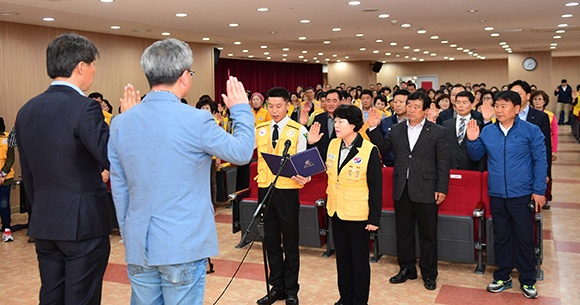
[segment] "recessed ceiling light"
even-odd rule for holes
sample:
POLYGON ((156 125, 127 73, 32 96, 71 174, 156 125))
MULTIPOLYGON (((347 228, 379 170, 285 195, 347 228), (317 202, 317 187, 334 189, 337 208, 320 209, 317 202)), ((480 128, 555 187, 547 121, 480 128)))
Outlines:
POLYGON ((410 49, 410 46, 405 45, 404 47, 403 45, 403 49, 410 49))
MULTIPOLYGON (((317 57, 313 57, 313 60, 317 60, 318 58, 317 57)), ((345 58, 347 58, 346 56, 345 58)))
POLYGON ((308 38, 304 36, 300 36, 299 38, 298 36, 298 40, 305 40, 308 38))
POLYGON ((387 56, 391 56, 391 53, 390 52, 386 52, 385 55, 387 56))
POLYGON ((223 51, 223 47, 217 47, 217 49, 221 51, 222 49, 223 51))
POLYGON ((449 58, 450 61, 454 61, 456 59, 453 57, 449 57, 449 58))
POLYGON ((417 48, 412 51, 414 52, 420 52, 420 49, 417 48))
POLYGON ((470 51, 469 53, 468 51, 468 55, 473 55, 474 53, 470 51))
POLYGON ((248 58, 254 58, 254 55, 248 55, 248 58))
POLYGON ((449 58, 446 56, 442 57, 446 60, 449 58))
POLYGON ((390 45, 393 46, 397 46, 397 43, 395 42, 391 42, 390 45))
POLYGON ((286 52, 290 50, 289 48, 283 48, 282 51, 286 52))
POLYGON ((561 39, 562 37, 558 35, 556 35, 552 37, 554 38, 552 39, 561 39))
POLYGON ((265 58, 268 60, 270 60, 272 58, 269 56, 265 58))
POLYGON ((319 56, 323 56, 325 54, 321 52, 318 53, 319 56))
POLYGON ((100 0, 100 2, 105 3, 111 3, 115 1, 113 0, 100 0))
POLYGON ((317 60, 314 62, 319 63, 320 63, 320 60, 317 60))
POLYGON ((359 1, 350 1, 349 0, 348 5, 353 6, 357 6, 361 4, 361 2, 359 1))
POLYGON ((297 57, 300 59, 303 59, 304 57, 305 56, 301 55, 297 57))
POLYGON ((561 34, 565 33, 565 30, 557 30, 556 32, 557 34, 561 34))
POLYGON ((269 55, 271 53, 267 52, 262 53, 265 55, 269 55))
POLYGON ((332 54, 332 57, 337 57, 339 55, 335 54, 332 54))
POLYGON ((161 35, 164 36, 169 36, 172 34, 169 32, 162 32, 161 35))
POLYGON ((476 9, 469 9, 471 10, 466 10, 467 13, 475 13, 479 11, 476 9))
POLYGON ((505 44, 507 45, 502 45, 502 48, 506 49, 509 48, 509 45, 505 44))
POLYGON ((245 49, 241 51, 244 53, 247 53, 248 51, 249 50, 245 49))
POLYGON ((449 47, 454 48, 458 47, 457 46, 457 44, 450 44, 449 47))
POLYGON ((431 53, 430 56, 434 57, 438 54, 435 53, 431 53))
POLYGON ((268 8, 262 7, 264 8, 257 8, 257 11, 260 12, 268 12, 269 10, 269 8, 268 8))
POLYGON ((430 39, 435 40, 439 39, 439 36, 435 35, 434 35, 430 37, 430 39))
POLYGON ((558 24, 557 28, 558 27, 566 27, 569 25, 567 24, 563 23, 565 24, 558 24))
POLYGON ((500 45, 506 45, 507 43, 503 41, 498 44, 500 45))
POLYGON ((410 58, 415 61, 416 60, 418 59, 415 57, 410 58))
POLYGON ((406 59, 407 59, 411 58, 407 55, 403 57, 406 59))
POLYGON ((570 7, 577 6, 580 4, 577 2, 568 2, 570 3, 566 3, 565 6, 570 7))
POLYGON ((411 27, 411 24, 403 23, 405 24, 401 24, 402 29, 403 28, 407 28, 411 27))
POLYGON ((363 47, 358 50, 362 51, 366 51, 366 48, 363 47))
POLYGON ((422 58, 418 60, 421 62, 423 62, 425 60, 422 58))
POLYGON ((112 25, 114 26, 110 26, 111 29, 116 30, 121 29, 121 27, 117 25, 112 25))
POLYGON ((559 44, 555 43, 551 43, 550 46, 556 46, 559 44))
POLYGON ((468 49, 463 49, 463 52, 466 53, 470 52, 470 50, 468 49))
POLYGON ((485 56, 481 56, 480 59, 485 60, 487 58, 485 56))
POLYGON ((237 27, 240 25, 236 23, 231 23, 227 26, 232 27, 237 27))
POLYGON ((494 29, 494 27, 485 27, 484 30, 487 31, 493 31, 494 29))
POLYGON ((384 41, 382 39, 378 39, 374 42, 378 43, 382 43, 384 41))
POLYGON ((267 45, 261 45, 260 48, 264 49, 268 48, 267 45))
POLYGON ((208 41, 211 39, 209 37, 205 37, 201 39, 204 41, 208 41))
POLYGON ((427 31, 423 29, 421 29, 417 31, 417 34, 425 34, 427 31))
POLYGON ((423 54, 427 54, 431 53, 427 50, 423 51, 423 54))
POLYGON ((283 58, 282 61, 287 61, 287 59, 285 58, 283 58))
POLYGON ((232 53, 228 53, 228 54, 226 55, 230 57, 234 55, 232 53))
POLYGON ((387 62, 383 60, 382 63, 385 64, 387 62))
POLYGON ((327 61, 327 62, 331 60, 328 58, 326 58, 325 61, 327 61))
POLYGON ((307 50, 304 50, 300 53, 305 54, 309 53, 308 52, 307 50))
POLYGON ((307 62, 308 62, 308 59, 305 59, 302 61, 307 62))
POLYGON ((300 23, 305 24, 307 24, 311 22, 311 21, 307 19, 304 19, 300 20, 300 23))
POLYGON ((235 40, 234 45, 241 45, 241 42, 237 41, 236 42, 235 40))
POLYGON ((385 14, 380 14, 379 13, 378 18, 383 19, 387 18, 391 15, 387 14, 383 13, 385 14))
POLYGON ((179 17, 186 17, 189 15, 185 13, 176 13, 176 15, 174 16, 179 17))
POLYGON ((350 57, 348 55, 343 57, 346 59, 349 59, 350 57))
POLYGON ((556 49, 558 47, 554 46, 551 46, 550 49, 556 49))
POLYGON ((328 41, 323 41, 323 44, 329 44, 332 42, 328 41))
POLYGON ((51 22, 55 21, 55 19, 51 17, 44 17, 42 20, 46 22, 51 22))
POLYGON ((365 35, 362 33, 358 33, 354 35, 357 37, 362 37, 365 35))
POLYGON ((335 32, 341 31, 341 28, 337 27, 336 28, 332 28, 332 31, 335 32))
POLYGON ((459 51, 464 50, 462 49, 464 48, 460 47, 455 48, 459 51))
POLYGON ((340 63, 341 61, 342 60, 337 60, 337 63, 340 63))
POLYGON ((283 57, 287 57, 288 55, 289 54, 284 54, 286 53, 282 54, 283 57))
POLYGON ((396 57, 399 58, 401 56, 398 54, 396 54, 396 57))
POLYGON ((500 36, 500 34, 496 32, 496 33, 489 34, 491 35, 489 36, 496 37, 500 36))
POLYGON ((379 50, 373 50, 374 55, 375 54, 378 54, 379 52, 379 50))
POLYGON ((569 18, 573 17, 573 14, 564 14, 560 16, 563 18, 569 18))

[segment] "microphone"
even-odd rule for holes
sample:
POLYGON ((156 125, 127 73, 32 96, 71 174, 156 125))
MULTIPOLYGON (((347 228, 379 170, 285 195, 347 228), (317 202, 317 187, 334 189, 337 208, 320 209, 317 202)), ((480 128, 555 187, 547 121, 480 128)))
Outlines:
POLYGON ((284 142, 284 148, 282 156, 286 156, 288 153, 289 149, 291 145, 291 141, 288 139, 284 142))

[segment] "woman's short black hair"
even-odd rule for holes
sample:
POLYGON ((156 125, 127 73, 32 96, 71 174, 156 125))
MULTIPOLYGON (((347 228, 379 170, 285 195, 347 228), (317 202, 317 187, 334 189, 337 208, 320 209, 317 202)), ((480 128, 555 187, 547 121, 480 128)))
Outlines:
POLYGON ((358 132, 362 127, 364 123, 363 114, 361 110, 357 106, 351 105, 339 105, 334 112, 334 116, 342 119, 346 119, 350 124, 354 125, 354 132, 358 132))

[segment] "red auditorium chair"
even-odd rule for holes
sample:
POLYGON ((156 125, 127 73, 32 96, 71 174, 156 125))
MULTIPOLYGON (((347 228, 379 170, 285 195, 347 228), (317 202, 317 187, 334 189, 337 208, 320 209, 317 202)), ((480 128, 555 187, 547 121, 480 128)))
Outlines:
MULTIPOLYGON (((493 236, 493 221, 489 207, 488 180, 488 172, 484 172, 482 180, 482 199, 485 205, 485 211, 486 222, 485 226, 486 244, 485 242, 486 250, 486 262, 490 265, 495 265, 494 239, 493 236)), ((540 266, 543 262, 543 218, 541 213, 535 213, 534 222, 534 248, 536 260, 536 264, 535 268, 537 280, 544 280, 544 273, 540 266)))
POLYGON ((382 200, 382 207, 381 218, 379 228, 376 234, 372 234, 373 239, 374 238, 372 262, 377 262, 383 254, 392 255, 396 255, 395 215, 394 211, 393 188, 393 167, 382 167, 382 183, 383 187, 382 200))

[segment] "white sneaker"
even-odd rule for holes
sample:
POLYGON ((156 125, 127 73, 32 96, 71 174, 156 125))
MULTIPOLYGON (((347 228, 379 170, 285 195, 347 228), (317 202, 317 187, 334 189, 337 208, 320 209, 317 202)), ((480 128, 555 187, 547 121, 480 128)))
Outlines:
POLYGON ((6 242, 10 242, 14 241, 14 237, 13 237, 10 229, 6 228, 3 233, 2 236, 3 241, 6 242))

